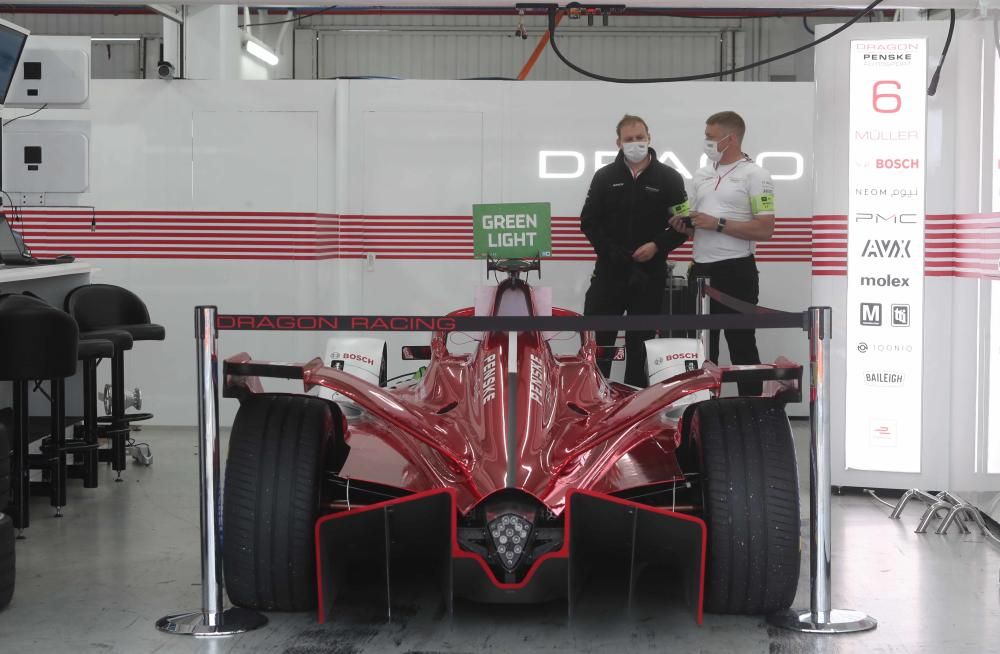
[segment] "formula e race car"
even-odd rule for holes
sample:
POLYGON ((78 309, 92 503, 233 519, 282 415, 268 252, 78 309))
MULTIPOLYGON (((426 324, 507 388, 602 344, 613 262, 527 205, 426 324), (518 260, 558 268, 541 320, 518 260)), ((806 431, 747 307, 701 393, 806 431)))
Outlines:
MULTIPOLYGON (((592 331, 569 335, 581 343, 573 355, 553 353, 554 334, 541 332, 467 334, 470 353, 451 352, 448 332, 434 332, 429 346, 404 348, 404 360, 424 356, 429 362, 420 376, 390 387, 375 354, 354 354, 352 360, 374 364, 372 377, 351 373, 344 347, 334 344, 340 358, 296 364, 256 361, 244 353, 225 360, 225 395, 241 401, 230 436, 223 497, 224 581, 233 604, 260 610, 298 611, 318 607, 321 622, 340 607, 368 601, 389 612, 403 580, 418 576, 420 588, 438 591, 449 611, 454 597, 489 603, 538 602, 565 599, 571 608, 601 578, 628 600, 640 587, 672 594, 696 611, 761 615, 791 606, 801 568, 798 476, 791 432, 784 405, 801 397, 801 367, 781 358, 773 365, 718 367, 705 360, 698 339, 658 339, 647 341, 650 387, 641 389, 606 380, 598 368, 599 358, 619 356, 618 348, 598 348, 592 331), (724 381, 763 380, 766 393, 758 397, 719 397, 724 381), (303 380, 304 393, 264 393, 261 376, 303 380)), ((545 306, 523 277, 536 264, 517 260, 490 263, 506 277, 493 288, 486 309, 463 308, 449 316, 576 316, 575 312, 545 306)))

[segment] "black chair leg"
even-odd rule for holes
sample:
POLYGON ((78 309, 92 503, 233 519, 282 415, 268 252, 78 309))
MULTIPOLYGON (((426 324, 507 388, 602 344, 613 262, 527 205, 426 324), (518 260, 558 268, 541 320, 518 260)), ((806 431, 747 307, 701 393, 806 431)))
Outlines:
POLYGON ((107 432, 112 441, 112 468, 117 472, 116 482, 122 481, 121 472, 126 468, 126 444, 130 431, 128 422, 124 420, 125 410, 125 402, 124 391, 125 385, 124 374, 125 370, 124 359, 124 353, 116 352, 112 358, 112 422, 107 432))
POLYGON ((84 437, 86 444, 94 446, 82 454, 84 488, 98 488, 98 452, 97 448, 98 438, 97 407, 97 362, 92 359, 85 359, 83 363, 84 426, 84 437))
POLYGON ((51 398, 51 436, 54 449, 49 461, 50 479, 50 503, 56 510, 56 517, 62 517, 62 508, 66 503, 66 483, 67 475, 65 445, 65 379, 59 378, 50 380, 51 398))
POLYGON ((28 380, 12 381, 13 439, 14 450, 12 502, 11 516, 14 525, 19 531, 18 539, 23 538, 23 530, 29 526, 30 474, 28 451, 30 438, 29 427, 29 399, 28 380))

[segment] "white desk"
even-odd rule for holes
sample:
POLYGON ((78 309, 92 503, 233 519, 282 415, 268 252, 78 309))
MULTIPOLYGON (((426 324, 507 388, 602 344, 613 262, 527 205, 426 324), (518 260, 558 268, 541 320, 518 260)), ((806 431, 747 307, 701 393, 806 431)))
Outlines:
MULTIPOLYGON (((0 269, 0 294, 12 293, 31 292, 62 310, 65 297, 72 289, 90 282, 90 274, 99 270, 87 262, 74 262, 65 264, 22 266, 7 266, 0 269)), ((68 415, 82 415, 82 383, 78 374, 66 380, 66 406, 68 415)), ((48 411, 48 403, 40 393, 31 393, 30 403, 32 415, 46 415, 48 411)), ((10 406, 10 382, 0 382, 0 408, 10 406)))
POLYGON ((65 264, 22 266, 8 266, 0 268, 0 293, 17 293, 30 291, 61 309, 66 294, 75 287, 89 283, 91 273, 98 269, 86 262, 74 262, 65 264))

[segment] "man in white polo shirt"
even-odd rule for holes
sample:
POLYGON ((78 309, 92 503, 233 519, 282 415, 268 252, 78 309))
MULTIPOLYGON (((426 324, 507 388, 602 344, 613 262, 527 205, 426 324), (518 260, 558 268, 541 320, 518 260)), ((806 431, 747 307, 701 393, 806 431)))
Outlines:
MULTIPOLYGON (((675 218, 670 222, 675 229, 686 228, 686 232, 694 237, 693 250, 694 262, 689 271, 689 284, 697 277, 709 277, 711 286, 731 296, 755 304, 759 301, 759 275, 754 257, 755 242, 770 240, 775 228, 773 188, 770 174, 751 160, 741 149, 746 129, 744 120, 735 112, 723 111, 707 118, 705 130, 705 152, 710 162, 694 174, 691 205, 690 226, 685 225, 682 218, 675 218)), ((725 334, 732 364, 760 364, 754 330, 726 329, 725 334)), ((709 359, 717 363, 719 352, 719 331, 714 329, 710 335, 709 359)), ((740 395, 760 395, 763 389, 760 382, 739 383, 740 395)), ((725 306, 711 301, 711 313, 733 312, 725 306)))

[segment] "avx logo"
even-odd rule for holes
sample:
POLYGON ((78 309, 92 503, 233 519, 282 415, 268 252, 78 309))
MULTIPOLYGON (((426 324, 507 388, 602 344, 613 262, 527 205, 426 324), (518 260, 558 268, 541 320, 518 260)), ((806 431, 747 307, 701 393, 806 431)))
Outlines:
POLYGON ((911 258, 910 248, 911 240, 880 240, 870 239, 866 241, 861 257, 870 258, 911 258))

